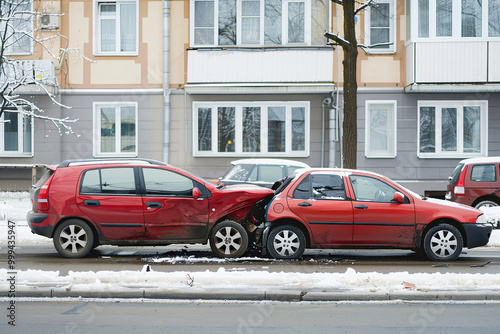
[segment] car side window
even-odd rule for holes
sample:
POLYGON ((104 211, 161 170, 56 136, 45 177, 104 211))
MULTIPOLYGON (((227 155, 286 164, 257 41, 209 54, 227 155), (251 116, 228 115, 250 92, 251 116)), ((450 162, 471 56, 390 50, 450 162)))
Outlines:
POLYGON ((283 178, 284 177, 283 172, 283 168, 282 166, 274 165, 261 165, 263 166, 259 166, 260 170, 260 181, 267 182, 274 182, 279 180, 283 178))
POLYGON ((299 185, 295 189, 293 197, 297 199, 309 199, 332 200, 345 200, 346 198, 345 188, 343 179, 340 175, 330 174, 310 174, 303 179, 299 185))
POLYGON ((340 175, 324 174, 312 174, 312 188, 314 199, 324 199, 345 200, 346 198, 344 183, 343 179, 340 175))
POLYGON ((106 168, 89 170, 84 173, 80 191, 81 194, 108 194, 113 195, 136 194, 134 169, 130 167, 122 167, 120 168, 106 168))
POLYGON ((169 170, 153 168, 143 168, 143 172, 146 190, 146 195, 174 196, 183 197, 192 197, 192 193, 194 186, 193 180, 185 176, 169 170))
POLYGON ((496 182, 497 179, 495 165, 493 164, 490 164, 486 165, 475 165, 472 167, 471 176, 471 181, 478 182, 496 182))
POLYGON ((352 175, 349 177, 354 193, 356 201, 367 201, 389 203, 394 199, 394 193, 398 191, 391 186, 384 182, 378 179, 372 177, 366 176, 356 175, 352 175))
POLYGON ((293 198, 298 199, 308 199, 312 198, 311 179, 310 175, 307 175, 300 183, 295 189, 293 194, 293 198))

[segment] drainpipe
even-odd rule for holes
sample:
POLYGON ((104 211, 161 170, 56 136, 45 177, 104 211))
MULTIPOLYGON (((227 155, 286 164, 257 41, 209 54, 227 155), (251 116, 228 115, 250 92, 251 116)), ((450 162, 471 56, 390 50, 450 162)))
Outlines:
POLYGON ((170 0, 163 0, 163 85, 164 107, 164 124, 163 147, 163 160, 165 163, 169 163, 170 137, 170 94, 171 92, 169 86, 169 44, 170 40, 169 36, 170 14, 170 0))
POLYGON ((325 105, 329 105, 332 101, 332 100, 329 96, 322 101, 322 131, 321 138, 322 136, 321 143, 321 168, 325 167, 324 166, 325 145, 325 105))

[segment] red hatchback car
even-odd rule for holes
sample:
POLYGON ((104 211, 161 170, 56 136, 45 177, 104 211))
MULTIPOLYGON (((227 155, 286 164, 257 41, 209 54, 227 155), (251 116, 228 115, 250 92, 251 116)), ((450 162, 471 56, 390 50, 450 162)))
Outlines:
POLYGON ((422 197, 402 187, 384 176, 369 172, 353 170, 313 169, 297 173, 294 178, 287 179, 276 192, 274 198, 267 207, 266 218, 266 228, 263 234, 263 244, 269 254, 275 258, 290 259, 299 258, 306 248, 393 248, 410 249, 425 254, 430 260, 454 261, 461 253, 463 247, 472 248, 488 244, 492 228, 481 211, 455 203, 422 197))
POLYGON ((264 204, 268 202, 273 193, 270 189, 254 186, 225 187, 216 185, 169 165, 154 161, 133 159, 127 160, 64 161, 56 167, 51 167, 41 180, 32 189, 33 210, 28 213, 27 218, 30 227, 33 232, 53 239, 55 248, 63 257, 74 258, 83 257, 99 245, 165 245, 179 243, 205 243, 209 240, 213 252, 219 257, 239 257, 246 251, 256 223, 255 216, 263 216, 264 204))

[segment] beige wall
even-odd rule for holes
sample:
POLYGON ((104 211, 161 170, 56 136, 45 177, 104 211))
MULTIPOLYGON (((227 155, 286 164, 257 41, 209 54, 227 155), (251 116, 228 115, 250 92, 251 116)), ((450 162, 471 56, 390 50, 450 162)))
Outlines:
POLYGON ((138 56, 94 56, 93 37, 94 30, 93 9, 94 2, 90 0, 72 1, 62 0, 61 11, 65 14, 62 18, 61 33, 69 38, 69 46, 71 50, 68 54, 63 65, 65 70, 61 75, 59 82, 62 88, 84 89, 115 88, 162 88, 163 74, 163 2, 159 0, 139 1, 139 15, 138 56))

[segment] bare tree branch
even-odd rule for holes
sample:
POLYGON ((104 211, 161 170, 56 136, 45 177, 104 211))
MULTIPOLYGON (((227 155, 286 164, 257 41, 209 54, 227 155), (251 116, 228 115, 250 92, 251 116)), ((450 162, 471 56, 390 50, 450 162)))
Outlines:
POLYGON ((363 10, 372 4, 373 0, 368 0, 367 2, 363 3, 362 4, 362 5, 355 10, 354 14, 356 15, 363 10))
POLYGON ((329 33, 330 32, 325 32, 324 36, 331 40, 335 41, 335 43, 343 47, 350 47, 350 43, 342 38, 335 34, 329 33))

